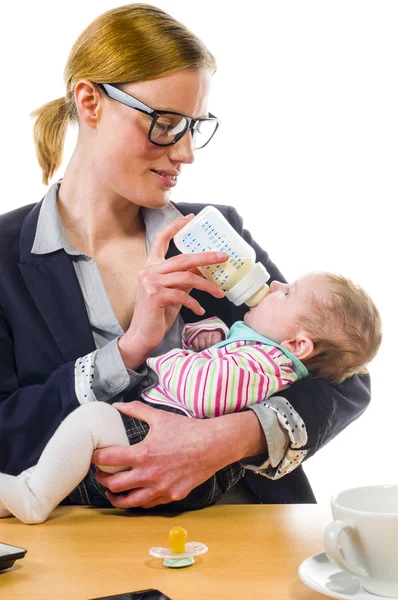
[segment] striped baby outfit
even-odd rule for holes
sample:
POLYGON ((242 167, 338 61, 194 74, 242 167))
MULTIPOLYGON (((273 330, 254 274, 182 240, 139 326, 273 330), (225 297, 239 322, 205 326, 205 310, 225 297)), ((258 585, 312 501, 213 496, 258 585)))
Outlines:
POLYGON ((182 349, 176 348, 160 356, 148 358, 146 363, 158 375, 158 383, 144 391, 141 397, 152 403, 165 405, 182 410, 187 415, 195 418, 214 417, 238 411, 257 403, 281 391, 299 379, 308 375, 307 369, 294 355, 274 342, 260 335, 241 321, 234 323, 230 330, 217 316, 191 324, 185 324, 182 335, 182 349), (192 341, 199 332, 221 330, 225 337, 223 341, 197 353, 191 349, 192 341))

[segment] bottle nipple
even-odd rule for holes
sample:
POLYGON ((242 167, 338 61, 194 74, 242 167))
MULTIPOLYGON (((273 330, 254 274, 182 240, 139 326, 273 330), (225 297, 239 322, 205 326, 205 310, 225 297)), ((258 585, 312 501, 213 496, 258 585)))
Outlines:
POLYGON ((265 283, 255 294, 248 299, 245 303, 247 306, 252 307, 257 306, 260 302, 269 292, 269 286, 265 283))

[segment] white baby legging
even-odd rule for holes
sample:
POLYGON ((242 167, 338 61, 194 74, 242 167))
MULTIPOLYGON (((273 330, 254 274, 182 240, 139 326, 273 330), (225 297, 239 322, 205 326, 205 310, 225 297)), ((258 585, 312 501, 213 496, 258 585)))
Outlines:
MULTIPOLYGON (((85 477, 90 467, 92 455, 95 449, 111 446, 128 446, 129 443, 120 413, 110 405, 102 402, 91 402, 81 406, 66 417, 47 444, 37 464, 16 477, 0 473, 0 517, 13 515, 25 523, 34 524, 44 522, 51 512, 85 477)), ((102 467, 102 471, 113 472, 124 470, 129 467, 102 467)))

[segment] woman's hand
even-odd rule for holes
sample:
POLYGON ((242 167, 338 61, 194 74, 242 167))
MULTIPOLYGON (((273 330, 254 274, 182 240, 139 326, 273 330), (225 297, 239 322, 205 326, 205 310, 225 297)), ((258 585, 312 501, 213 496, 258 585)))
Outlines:
POLYGON ((92 463, 103 465, 120 465, 131 466, 130 470, 113 474, 109 474, 97 469, 97 480, 112 492, 121 492, 132 490, 126 495, 107 494, 113 505, 120 508, 141 506, 147 508, 184 498, 194 488, 211 477, 220 466, 215 459, 214 445, 215 441, 210 430, 206 426, 208 420, 198 420, 157 409, 137 401, 125 403, 114 403, 113 406, 123 413, 148 423, 150 429, 144 441, 129 447, 109 447, 93 452, 92 463))
POLYGON ((110 447, 94 451, 92 460, 94 464, 131 466, 130 470, 112 474, 105 473, 97 468, 97 480, 111 491, 107 492, 108 498, 115 507, 120 508, 138 507, 149 508, 181 499, 187 496, 191 490, 210 478, 216 471, 244 457, 258 455, 266 450, 265 438, 254 411, 246 411, 212 419, 195 419, 156 409, 138 401, 112 404, 121 412, 148 423, 151 429, 144 441, 129 447, 110 447), (128 494, 118 495, 114 494, 130 490, 128 494))
POLYGON ((136 300, 133 318, 127 332, 120 338, 118 343, 121 356, 127 368, 136 369, 150 354, 152 350, 158 346, 171 327, 183 305, 199 315, 204 315, 204 310, 196 300, 189 295, 190 291, 194 288, 208 292, 217 298, 222 298, 225 294, 217 285, 207 280, 199 274, 197 267, 222 262, 228 259, 227 253, 209 252, 183 254, 167 259, 165 257, 171 240, 177 232, 191 220, 194 215, 177 219, 156 234, 147 260, 139 274, 136 300))
POLYGON ((210 478, 216 471, 242 458, 262 453, 267 449, 263 431, 253 410, 235 413, 212 419, 195 419, 156 409, 138 401, 126 403, 116 403, 112 405, 119 411, 149 424, 150 430, 144 441, 129 447, 110 447, 94 451, 92 459, 93 464, 130 466, 130 470, 112 474, 97 470, 97 480, 111 491, 107 492, 108 498, 115 507, 120 508, 138 507, 149 508, 181 499, 187 496, 191 490, 210 478), (127 490, 128 494, 116 495, 127 490))

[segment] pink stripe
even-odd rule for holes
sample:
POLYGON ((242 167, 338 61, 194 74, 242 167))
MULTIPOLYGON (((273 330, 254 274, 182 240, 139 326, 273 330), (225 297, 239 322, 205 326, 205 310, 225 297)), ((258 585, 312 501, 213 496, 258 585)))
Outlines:
POLYGON ((186 360, 181 370, 177 381, 176 388, 176 396, 182 404, 185 404, 185 398, 187 382, 189 374, 194 364, 196 356, 193 353, 190 358, 192 360, 186 360), (182 387, 184 387, 183 393, 181 394, 182 387))
POLYGON ((282 380, 282 375, 281 370, 278 364, 275 361, 274 366, 275 372, 275 376, 277 379, 279 384, 279 386, 282 380))
MULTIPOLYGON (((260 367, 252 358, 248 358, 247 361, 248 365, 250 366, 253 373, 254 374, 258 375, 258 389, 256 393, 256 403, 263 399, 262 397, 262 393, 264 385, 264 373, 260 367)), ((247 394, 246 407, 249 403, 249 398, 247 394)), ((251 384, 253 385, 254 383, 252 380, 251 384)))
POLYGON ((194 330, 193 330, 191 334, 188 338, 187 341, 188 345, 192 345, 191 344, 192 341, 199 332, 198 332, 194 330))
POLYGON ((230 355, 230 359, 235 363, 235 365, 239 367, 238 363, 233 355, 230 355))
POLYGON ((159 358, 151 358, 148 362, 149 365, 154 365, 150 367, 152 368, 157 372, 159 372, 159 370, 161 362, 162 357, 157 357, 159 358))
MULTIPOLYGON (((222 398, 221 398, 223 386, 223 373, 222 364, 220 364, 220 367, 217 374, 217 378, 216 391, 214 411, 214 415, 216 416, 220 416, 221 412, 221 408, 222 398)), ((224 403, 225 405, 225 400, 224 403)))
MULTIPOLYGON (((278 364, 272 357, 280 358, 283 354, 278 348, 274 347, 267 353, 262 349, 258 349, 259 353, 262 354, 267 361, 271 366, 274 372, 274 376, 277 380, 278 384, 278 387, 281 387, 283 382, 281 369, 278 364)), ((269 385, 269 381, 268 379, 267 393, 268 395, 269 385)))
POLYGON ((295 373, 294 369, 288 368, 290 367, 285 367, 284 372, 284 376, 282 377, 282 381, 284 384, 285 385, 290 384, 292 383, 292 379, 296 379, 295 378, 296 373, 295 373))
POLYGON ((280 359, 283 355, 283 354, 278 348, 274 347, 268 352, 268 353, 270 357, 271 357, 275 360, 276 360, 280 359))
MULTIPOLYGON (((165 375, 161 374, 162 368, 164 364, 168 363, 169 360, 172 359, 177 356, 180 352, 179 348, 175 353, 169 355, 168 352, 166 355, 162 355, 154 361, 154 367, 152 367, 160 377, 160 373, 161 375, 162 380, 164 380, 165 375)), ((174 360, 171 360, 170 363, 171 368, 172 368, 174 364, 174 360)))
POLYGON ((159 372, 162 368, 164 363, 165 365, 170 359, 174 359, 181 351, 180 349, 175 349, 177 350, 173 353, 171 352, 164 355, 161 355, 157 358, 155 363, 159 372))
MULTIPOLYGON (((194 417, 201 418, 204 416, 204 411, 202 407, 202 414, 200 414, 199 409, 199 402, 200 404, 199 395, 197 391, 197 385, 194 393, 193 404, 194 417)), ((195 361, 198 355, 193 354, 193 360, 190 367, 191 367, 189 371, 186 375, 184 383, 184 388, 183 397, 180 396, 180 401, 184 404, 186 404, 186 400, 185 400, 187 392, 186 390, 190 372, 192 369, 195 361)), ((207 349, 201 352, 201 358, 212 358, 211 352, 207 349)), ((200 369, 200 378, 204 377, 203 376, 202 369, 200 369)), ((207 374, 206 379, 207 381, 207 374)), ((206 382, 205 385, 206 388, 206 382)))
POLYGON ((226 360, 222 362, 222 363, 226 370, 225 379, 226 384, 224 398, 223 414, 227 414, 227 399, 229 396, 229 376, 230 378, 229 369, 229 362, 230 361, 226 360))
MULTIPOLYGON (((258 393, 258 401, 259 401, 268 397, 270 381, 270 378, 267 373, 264 372, 264 367, 260 362, 258 370, 255 371, 260 374, 260 381, 258 393), (264 394, 264 384, 266 384, 266 390, 264 394)), ((265 350, 260 347, 256 347, 256 351, 273 367, 273 361, 269 360, 269 356, 265 350)))
POLYGON ((236 407, 236 411, 237 411, 241 408, 242 402, 243 389, 244 381, 244 371, 241 369, 239 373, 238 390, 236 407))
POLYGON ((179 350, 176 354, 169 358, 173 358, 176 357, 176 360, 170 360, 164 372, 163 377, 163 382, 165 387, 172 389, 171 381, 173 377, 174 372, 178 369, 177 364, 179 358, 186 359, 182 361, 184 365, 189 359, 189 354, 187 350, 179 350))
POLYGON ((194 396, 192 400, 194 409, 194 413, 198 418, 199 412, 199 393, 200 385, 204 375, 204 366, 202 366, 198 369, 197 378, 195 382, 194 396))
POLYGON ((198 415, 201 418, 205 416, 205 391, 207 387, 207 383, 209 374, 210 367, 212 363, 209 361, 207 364, 207 368, 205 376, 204 385, 202 394, 201 411, 201 415, 199 412, 199 398, 197 399, 198 405, 197 403, 198 411, 197 409, 198 415))
POLYGON ((254 367, 256 370, 256 372, 259 376, 259 381, 257 393, 257 397, 256 401, 258 402, 264 399, 263 395, 264 383, 265 375, 259 364, 259 366, 258 367, 254 367))
POLYGON ((249 398, 249 392, 250 378, 250 374, 249 372, 246 388, 246 392, 244 400, 245 404, 245 406, 247 406, 249 398))

